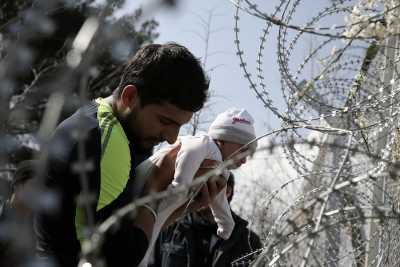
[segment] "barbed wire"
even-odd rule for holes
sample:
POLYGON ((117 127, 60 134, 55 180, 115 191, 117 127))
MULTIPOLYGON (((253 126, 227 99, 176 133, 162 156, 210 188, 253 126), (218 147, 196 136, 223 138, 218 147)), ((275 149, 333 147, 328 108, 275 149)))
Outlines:
POLYGON ((254 0, 231 0, 235 7, 234 23, 235 43, 240 67, 257 99, 279 119, 285 127, 294 126, 290 131, 279 131, 281 152, 298 177, 284 183, 279 189, 269 194, 257 207, 272 213, 275 218, 258 218, 259 223, 273 221, 265 240, 265 247, 235 261, 234 265, 275 266, 394 266, 398 261, 398 240, 388 237, 400 235, 395 225, 398 221, 398 200, 399 188, 390 166, 399 159, 399 143, 398 122, 399 103, 400 7, 397 1, 359 1, 345 0, 328 2, 320 8, 310 8, 310 4, 300 0, 282 0, 267 4, 254 0), (240 25, 241 16, 264 21, 255 62, 253 66, 244 61, 248 52, 239 32, 246 32, 245 25, 240 25), (276 47, 276 60, 280 77, 281 93, 285 108, 278 108, 279 99, 267 82, 266 73, 271 73, 271 69, 265 70, 264 58, 270 59, 273 45, 276 47), (297 191, 292 203, 283 208, 278 195, 297 179, 302 180, 302 185, 297 191), (319 138, 317 151, 313 153, 303 145, 317 130, 319 138), (299 57, 308 44, 309 51, 300 62, 299 57), (250 68, 256 70, 257 83, 253 78, 250 68), (337 130, 324 132, 323 127, 337 130), (274 9, 267 11, 267 6, 275 5, 274 9), (354 148, 362 153, 353 153, 354 148))

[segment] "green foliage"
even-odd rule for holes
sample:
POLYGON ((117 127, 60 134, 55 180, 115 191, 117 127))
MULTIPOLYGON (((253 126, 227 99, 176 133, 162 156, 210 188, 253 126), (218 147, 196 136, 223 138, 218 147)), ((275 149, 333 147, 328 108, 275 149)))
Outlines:
POLYGON ((70 50, 74 39, 87 18, 105 16, 101 31, 91 52, 93 52, 90 68, 78 74, 75 79, 64 81, 70 88, 71 97, 65 112, 62 116, 67 116, 77 108, 77 104, 73 100, 80 87, 79 78, 85 76, 88 80, 86 88, 88 98, 107 95, 117 87, 121 73, 124 67, 123 63, 143 44, 152 42, 159 36, 156 31, 158 24, 155 20, 140 21, 142 14, 140 9, 131 14, 118 18, 114 17, 114 12, 124 4, 124 0, 110 0, 102 5, 94 5, 94 0, 69 1, 53 0, 34 1, 30 0, 10 0, 1 2, 0 21, 0 48, 2 63, 13 54, 27 55, 24 63, 18 62, 14 66, 10 66, 10 73, 6 78, 12 80, 13 91, 9 99, 9 107, 6 132, 13 134, 32 133, 36 131, 42 119, 44 109, 49 95, 64 78, 67 67, 65 63, 65 57, 70 50), (113 3, 105 9, 106 3, 113 3))

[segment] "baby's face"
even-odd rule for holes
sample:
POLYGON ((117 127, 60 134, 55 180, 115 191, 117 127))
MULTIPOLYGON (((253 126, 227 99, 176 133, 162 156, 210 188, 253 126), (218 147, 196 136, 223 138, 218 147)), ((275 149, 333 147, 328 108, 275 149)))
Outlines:
POLYGON ((234 164, 228 167, 228 169, 232 170, 235 169, 239 168, 242 165, 246 162, 246 156, 245 158, 234 160, 234 164))
POLYGON ((229 167, 229 169, 234 169, 238 168, 246 162, 246 157, 241 158, 237 158, 238 154, 240 157, 240 154, 246 152, 247 148, 241 148, 244 146, 241 144, 229 142, 224 141, 222 147, 221 145, 221 149, 223 160, 231 159, 232 154, 234 159, 234 164, 229 167))

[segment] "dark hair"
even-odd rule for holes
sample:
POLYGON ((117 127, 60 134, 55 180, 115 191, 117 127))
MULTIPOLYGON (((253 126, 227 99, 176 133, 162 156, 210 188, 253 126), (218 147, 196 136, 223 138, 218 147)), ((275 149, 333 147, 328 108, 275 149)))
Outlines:
POLYGON ((235 183, 234 178, 234 176, 232 172, 230 172, 230 174, 228 178, 227 184, 228 185, 226 186, 231 188, 231 192, 232 192, 230 196, 228 198, 228 202, 230 202, 231 201, 233 196, 235 183))
POLYGON ((36 168, 37 162, 36 160, 24 160, 18 164, 16 171, 14 175, 14 178, 11 185, 12 191, 13 192, 15 192, 16 187, 25 184, 26 182, 34 177, 36 168))
POLYGON ((165 44, 150 44, 143 47, 131 58, 124 70, 119 86, 114 92, 119 98, 124 87, 130 84, 134 85, 138 88, 138 92, 142 106, 149 104, 154 104, 169 103, 175 105, 183 110, 195 112, 202 108, 208 93, 209 81, 198 59, 185 47, 175 43, 169 43, 165 44))

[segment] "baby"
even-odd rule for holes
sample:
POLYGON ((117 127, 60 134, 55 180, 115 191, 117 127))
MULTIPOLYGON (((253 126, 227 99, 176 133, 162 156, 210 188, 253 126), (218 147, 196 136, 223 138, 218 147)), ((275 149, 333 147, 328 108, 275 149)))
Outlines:
MULTIPOLYGON (((196 136, 183 136, 179 137, 181 147, 176 158, 174 179, 170 186, 171 188, 181 185, 187 185, 191 184, 197 171, 204 166, 201 166, 203 161, 215 162, 215 166, 206 166, 207 168, 214 167, 226 160, 235 152, 240 149, 243 145, 255 139, 254 120, 246 110, 232 108, 218 115, 209 128, 208 133, 196 136)), ((157 209, 157 216, 148 250, 142 262, 139 266, 147 266, 149 256, 160 231, 169 216, 177 209, 189 200, 190 194, 181 194, 168 197, 162 200, 157 209)), ((214 199, 210 204, 211 211, 217 224, 217 235, 226 240, 229 238, 234 228, 234 222, 231 213, 229 204, 226 198, 226 186, 214 199)), ((149 160, 154 163, 164 154, 166 150, 162 150, 154 154, 149 160)), ((245 158, 235 161, 230 169, 238 168, 241 165, 246 162, 245 158)), ((143 166, 149 165, 145 163, 137 168, 137 176, 142 172, 143 166)), ((229 171, 225 170, 222 175, 228 180, 229 175, 229 171)), ((251 149, 255 149, 256 144, 252 144, 251 149)))

